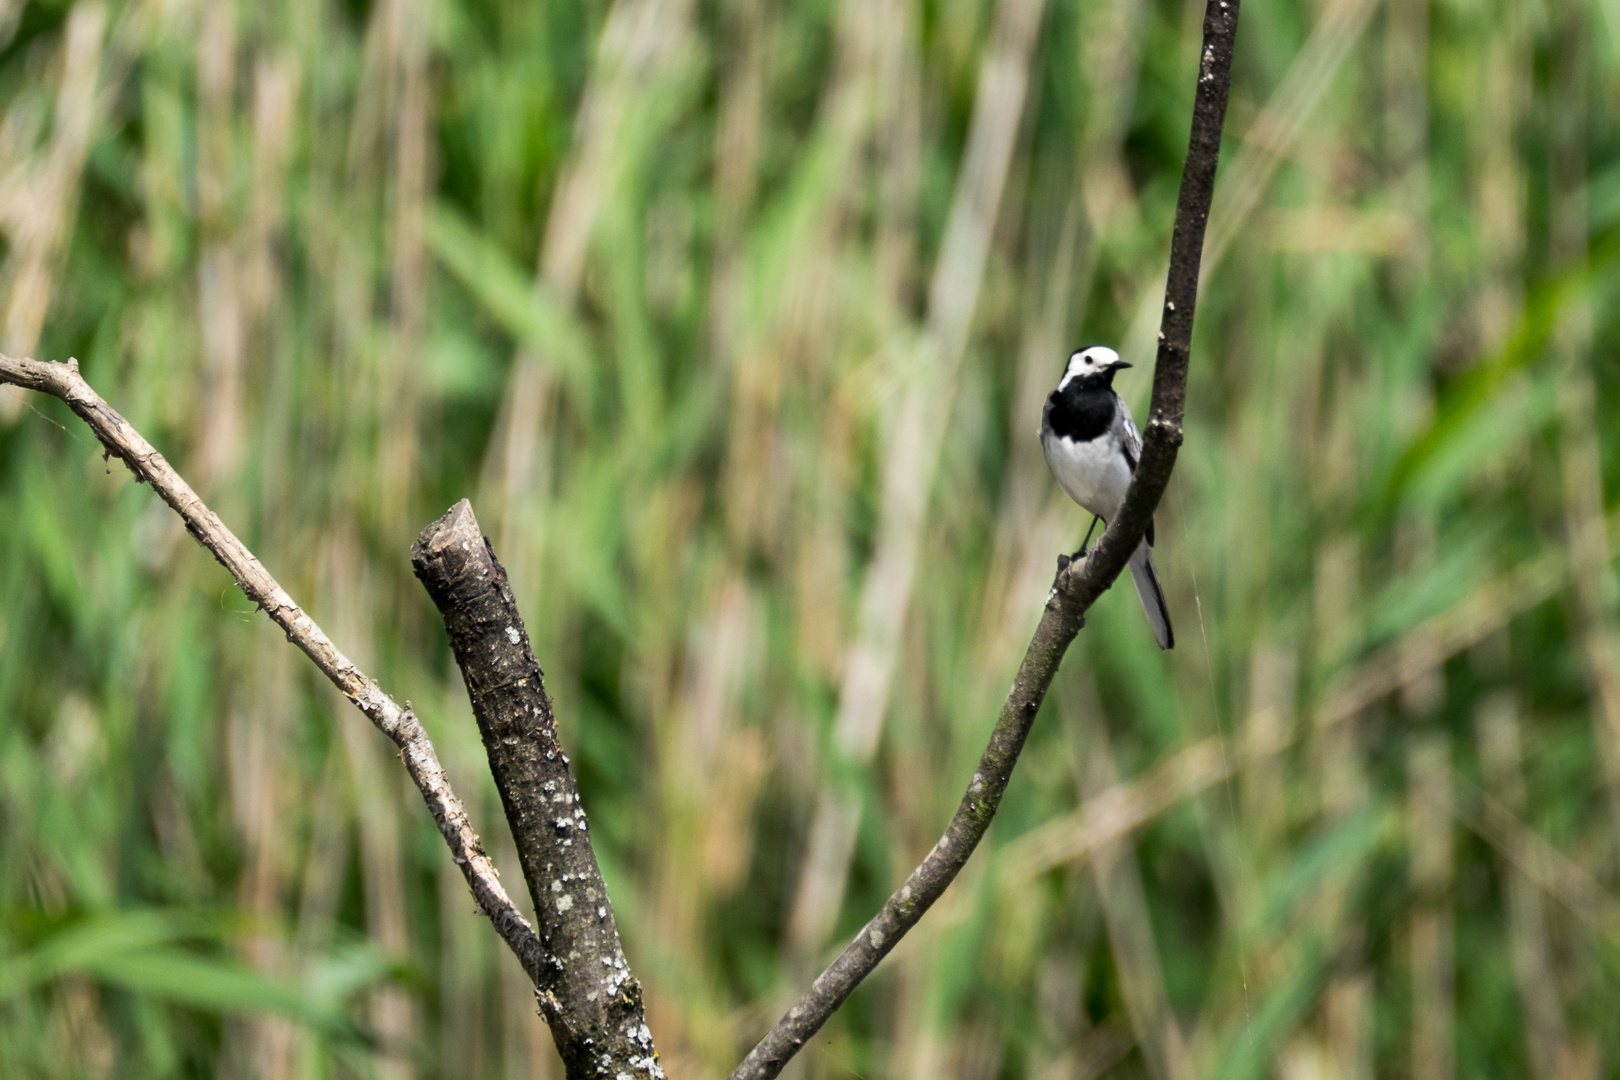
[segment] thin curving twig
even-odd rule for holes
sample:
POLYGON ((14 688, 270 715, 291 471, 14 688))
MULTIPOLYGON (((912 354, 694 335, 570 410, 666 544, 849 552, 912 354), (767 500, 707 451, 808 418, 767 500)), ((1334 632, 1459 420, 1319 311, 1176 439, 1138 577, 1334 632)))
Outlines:
POLYGON ((385 736, 394 742, 478 904, 537 986, 544 975, 542 945, 527 920, 518 912, 502 885, 443 769, 427 735, 412 710, 397 703, 335 647, 318 625, 302 611, 254 556, 150 443, 88 385, 79 372, 77 362, 49 363, 0 355, 0 382, 57 396, 85 421, 109 453, 123 461, 139 482, 146 482, 182 518, 191 534, 216 557, 244 591, 385 736))
POLYGON ((1188 362, 1204 234, 1209 212, 1228 92, 1240 0, 1208 0, 1203 27, 1203 41, 1189 147, 1178 199, 1152 397, 1142 456, 1121 511, 1086 558, 1070 563, 1060 574, 972 780, 942 838, 901 887, 792 1008, 771 1029, 731 1075, 731 1080, 768 1080, 777 1074, 950 885, 986 832, 1002 798, 1021 748, 1067 647, 1084 624, 1083 614, 1114 581, 1144 534, 1171 475, 1181 440, 1188 362))

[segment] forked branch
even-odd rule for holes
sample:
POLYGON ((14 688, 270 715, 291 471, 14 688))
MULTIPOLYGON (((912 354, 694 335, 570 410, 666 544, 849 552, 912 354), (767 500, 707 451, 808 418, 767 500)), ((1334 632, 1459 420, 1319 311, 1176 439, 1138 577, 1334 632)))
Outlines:
POLYGON ((0 355, 0 381, 57 396, 88 424, 102 444, 178 513, 193 536, 217 558, 243 591, 396 746, 478 903, 527 972, 571 1078, 663 1077, 643 1014, 639 987, 624 958, 568 762, 558 743, 550 704, 507 582, 465 500, 424 531, 412 551, 414 568, 440 609, 464 675, 542 928, 539 937, 505 892, 419 721, 346 658, 164 458, 81 378, 76 361, 46 363, 0 355))
POLYGON ((338 650, 322 630, 291 598, 253 555, 149 442, 82 379, 76 361, 49 363, 0 355, 0 381, 56 396, 86 422, 109 454, 122 460, 139 482, 147 483, 182 518, 193 537, 216 557, 244 592, 372 723, 400 749, 402 758, 479 905, 537 986, 546 974, 541 941, 505 891, 441 765, 427 735, 408 705, 403 708, 338 650))
POLYGON ((1061 573, 995 725, 979 765, 944 835, 902 886, 733 1072, 730 1080, 768 1080, 776 1075, 943 893, 957 875, 991 824, 1032 723, 1066 650, 1084 623, 1084 613, 1118 576, 1146 530, 1170 478, 1181 442, 1186 382, 1203 240, 1211 201, 1227 98, 1240 0, 1208 0, 1203 27, 1203 40, 1189 149, 1179 192, 1149 418, 1145 427, 1143 453, 1121 511, 1087 557, 1073 562, 1061 573))

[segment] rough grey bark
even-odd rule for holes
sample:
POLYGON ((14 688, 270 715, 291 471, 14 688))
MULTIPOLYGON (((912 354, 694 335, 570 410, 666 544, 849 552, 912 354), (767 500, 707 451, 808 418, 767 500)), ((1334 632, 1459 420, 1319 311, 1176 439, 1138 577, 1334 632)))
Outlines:
POLYGON ((506 575, 466 499, 424 529, 411 550, 412 566, 440 611, 461 670, 534 905, 545 962, 536 983, 539 1001, 571 1080, 663 1075, 644 1016, 640 985, 627 966, 569 762, 559 742, 553 710, 506 575))
POLYGON ((1203 27, 1203 39, 1190 142, 1178 199, 1150 413, 1144 431, 1144 450, 1120 513, 1085 559, 1061 563, 1057 582, 973 777, 946 832, 926 858, 801 999, 772 1028, 731 1075, 731 1080, 768 1080, 778 1073, 950 885, 990 825, 1030 728, 1067 647, 1084 624, 1084 613, 1117 578, 1148 526, 1170 478, 1180 444, 1191 336, 1204 235, 1209 213, 1228 92, 1240 0, 1208 0, 1203 27))
POLYGON ((531 977, 537 981, 542 977, 542 944, 508 897, 441 765, 423 727, 408 706, 403 708, 338 650, 321 629, 292 599, 256 558, 142 435, 93 391, 79 373, 77 362, 49 363, 0 355, 0 381, 56 396, 84 420, 111 456, 119 457, 139 482, 147 483, 182 519, 195 539, 215 556, 244 592, 396 746, 478 904, 531 977))

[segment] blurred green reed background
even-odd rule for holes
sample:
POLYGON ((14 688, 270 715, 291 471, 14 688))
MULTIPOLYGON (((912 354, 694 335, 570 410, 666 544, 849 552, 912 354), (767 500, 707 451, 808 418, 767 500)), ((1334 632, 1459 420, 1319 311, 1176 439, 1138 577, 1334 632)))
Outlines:
MULTIPOLYGON (((631 958, 671 1077, 720 1077, 937 838, 970 774, 1055 569, 1087 521, 1052 485, 1033 432, 1069 348, 1111 342, 1138 364, 1120 386, 1142 415, 1199 43, 1200 0, 703 0, 6 0, 0 4, 0 351, 81 362, 87 378, 170 458, 350 655, 420 713, 509 883, 520 879, 461 683, 406 549, 422 525, 468 495, 513 577, 576 766, 631 958)), ((1620 4, 1613 0, 1246 0, 1194 349, 1187 440, 1156 531, 1180 646, 1158 654, 1128 585, 1111 590, 1070 652, 989 839, 949 895, 793 1066, 796 1077, 1368 1080, 1502 1076, 1586 1080, 1620 1071, 1620 626, 1604 484, 1616 461, 1620 197, 1620 4)), ((560 1077, 524 977, 483 921, 386 743, 256 614, 171 515, 58 403, 2 390, 0 413, 0 1075, 8 1077, 560 1077)))

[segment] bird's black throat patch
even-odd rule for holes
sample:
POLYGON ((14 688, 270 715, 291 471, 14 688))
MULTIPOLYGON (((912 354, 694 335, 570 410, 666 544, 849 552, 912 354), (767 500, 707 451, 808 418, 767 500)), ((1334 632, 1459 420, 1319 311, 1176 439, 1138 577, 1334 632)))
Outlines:
POLYGON ((1071 379, 1067 386, 1050 394, 1051 409, 1048 420, 1055 434, 1079 442, 1088 442, 1106 433, 1114 421, 1116 396, 1111 386, 1113 372, 1109 372, 1105 375, 1071 379))

